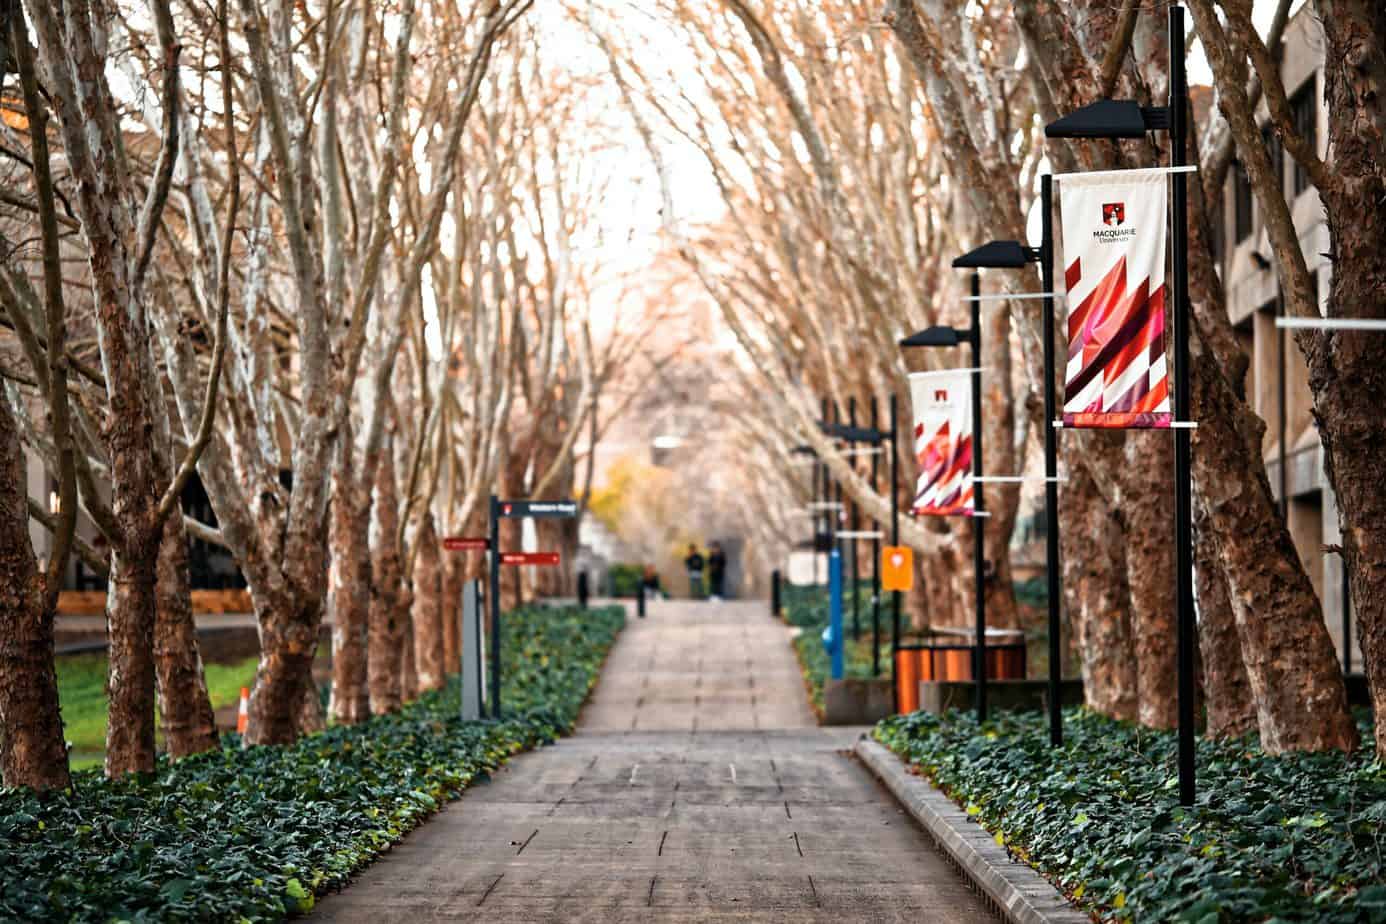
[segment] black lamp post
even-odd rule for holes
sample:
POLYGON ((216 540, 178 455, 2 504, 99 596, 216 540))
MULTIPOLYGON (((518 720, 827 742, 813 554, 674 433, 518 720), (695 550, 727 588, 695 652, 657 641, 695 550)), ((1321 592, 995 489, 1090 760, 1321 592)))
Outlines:
MULTIPOLYGON (((1185 173, 1176 169, 1172 176, 1172 219, 1170 229, 1174 392, 1175 520, 1179 768, 1180 803, 1191 806, 1195 797, 1194 674, 1195 619, 1193 584, 1190 409, 1188 272, 1187 259, 1187 179, 1185 173)), ((1183 8, 1177 5, 1168 8, 1169 90, 1167 106, 1144 107, 1133 101, 1104 100, 1090 104, 1046 126, 1047 138, 1144 138, 1149 131, 1168 131, 1170 144, 1170 167, 1179 169, 1185 165, 1188 111, 1183 8)))
POLYGON ((1053 314, 1052 209, 1052 178, 1047 175, 1042 178, 1041 196, 1044 222, 1041 247, 1033 248, 1016 241, 992 241, 953 261, 955 268, 985 268, 1018 269, 1035 262, 1040 262, 1044 300, 1043 323, 1044 408, 1046 424, 1044 430, 1046 545, 1046 567, 1049 643, 1048 707, 1051 745, 1060 746, 1063 740, 1060 694, 1062 671, 1061 620, 1057 466, 1057 431, 1052 425, 1056 412, 1053 314))
POLYGON ((974 270, 971 280, 971 327, 967 329, 939 326, 927 328, 900 341, 900 347, 953 347, 965 342, 971 346, 972 374, 972 405, 974 504, 973 530, 975 595, 974 693, 974 701, 978 722, 985 721, 987 712, 987 681, 985 595, 985 567, 983 519, 985 515, 984 489, 980 479, 982 472, 981 368, 980 275, 974 270))

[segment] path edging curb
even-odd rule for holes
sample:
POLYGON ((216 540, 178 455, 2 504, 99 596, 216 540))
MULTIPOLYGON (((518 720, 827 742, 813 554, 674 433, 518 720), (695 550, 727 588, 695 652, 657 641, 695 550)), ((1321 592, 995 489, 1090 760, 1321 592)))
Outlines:
POLYGON ((907 765, 888 749, 871 738, 864 736, 855 744, 854 753, 881 781, 916 821, 924 827, 938 846, 997 907, 1011 924, 1091 924, 1091 918, 1073 906, 1052 884, 1033 869, 1011 859, 987 831, 967 816, 965 812, 925 780, 909 772, 907 765))

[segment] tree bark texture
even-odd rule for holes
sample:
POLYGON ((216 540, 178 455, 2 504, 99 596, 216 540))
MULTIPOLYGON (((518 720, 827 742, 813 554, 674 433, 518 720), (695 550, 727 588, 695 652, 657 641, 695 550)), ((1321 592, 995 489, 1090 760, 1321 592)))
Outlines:
POLYGON ((1132 642, 1136 663, 1140 722, 1151 727, 1169 729, 1177 724, 1175 620, 1175 581, 1172 498, 1173 444, 1170 432, 1128 432, 1123 443, 1124 463, 1117 468, 1125 538, 1126 572, 1131 602, 1132 642))
POLYGON ((176 512, 165 520, 157 565, 154 647, 157 698, 165 746, 170 756, 175 759, 215 749, 219 743, 214 714, 207 689, 190 597, 188 562, 188 540, 181 515, 176 512))
MULTIPOLYGON (((329 604, 332 614, 333 683, 329 712, 334 722, 341 724, 358 724, 370 716, 370 701, 367 683, 367 630, 371 609, 370 526, 371 510, 369 485, 361 485, 350 471, 340 464, 345 453, 339 450, 337 486, 330 503, 329 541, 331 548, 329 579, 329 604)), ((342 446, 349 446, 349 441, 344 437, 342 446)))
MULTIPOLYGON (((1386 319, 1386 163, 1381 154, 1386 148, 1386 15, 1377 0, 1320 0, 1316 9, 1324 30, 1327 67, 1324 72, 1334 182, 1321 189, 1332 243, 1333 276, 1329 294, 1329 315, 1340 317, 1386 319)), ((1386 490, 1386 415, 1386 374, 1382 333, 1342 331, 1297 337, 1308 364, 1315 417, 1324 446, 1326 474, 1337 499, 1343 551, 1350 577, 1352 605, 1375 714, 1386 715, 1386 490)), ((1377 755, 1386 754, 1386 722, 1378 719, 1375 729, 1377 755)))
POLYGON ((368 685, 371 714, 379 715, 397 711, 401 703, 401 647, 408 618, 408 609, 402 606, 402 571, 397 541, 398 525, 398 498, 392 449, 387 445, 382 452, 376 475, 371 513, 370 543, 371 547, 371 595, 368 632, 368 685))
POLYGON ((1069 466, 1068 482, 1061 486, 1060 507, 1062 511, 1061 554, 1064 586, 1070 590, 1070 618, 1080 653, 1086 706, 1098 712, 1117 719, 1136 720, 1139 712, 1138 673, 1129 608, 1130 595, 1126 577, 1125 537, 1120 518, 1097 490, 1085 468, 1076 464, 1069 466))
POLYGON ((105 769, 108 776, 114 778, 130 773, 151 773, 155 765, 155 732, 154 717, 156 678, 153 654, 154 628, 156 605, 156 560, 147 556, 128 561, 119 549, 113 549, 106 612, 109 641, 107 683, 109 701, 106 741, 105 769))
POLYGON ((443 669, 446 676, 460 672, 461 644, 462 593, 465 581, 465 569, 459 553, 444 553, 442 565, 442 602, 443 669))
POLYGON ((445 681, 443 631, 442 573, 439 540, 432 511, 426 511, 416 537, 417 553, 414 569, 412 619, 414 660, 419 693, 441 689, 445 681))
POLYGON ((1216 537, 1211 528, 1200 496, 1195 496, 1195 538, 1196 592, 1199 617, 1198 629, 1202 668, 1202 682, 1207 712, 1206 733, 1209 738, 1237 738, 1257 729, 1256 714, 1250 682, 1242 655, 1235 617, 1229 597, 1227 578, 1223 570, 1216 537))
POLYGON ((68 761, 59 704, 54 660, 53 613, 44 609, 42 580, 29 538, 25 470, 15 422, 4 395, 0 391, 0 573, 5 576, 0 582, 0 781, 6 787, 27 787, 37 790, 65 789, 70 785, 68 761))
POLYGON ((1318 599, 1296 553, 1287 527, 1273 500, 1264 465, 1252 447, 1260 447, 1263 422, 1253 415, 1237 413, 1236 400, 1216 367, 1205 360, 1198 337, 1192 339, 1196 358, 1192 364, 1193 407, 1201 420, 1236 422, 1241 432, 1228 432, 1216 426, 1201 426, 1192 433, 1195 473, 1211 530, 1218 536, 1243 657, 1254 696, 1262 746, 1270 753, 1354 747, 1358 732, 1347 709, 1345 688, 1318 599))

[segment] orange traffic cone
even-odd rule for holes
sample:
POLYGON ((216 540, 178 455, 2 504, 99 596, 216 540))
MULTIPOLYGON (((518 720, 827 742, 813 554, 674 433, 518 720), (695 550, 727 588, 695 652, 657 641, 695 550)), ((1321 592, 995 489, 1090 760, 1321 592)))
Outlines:
POLYGON ((242 687, 240 693, 240 699, 236 730, 238 734, 244 734, 248 726, 248 704, 249 692, 248 688, 242 687))

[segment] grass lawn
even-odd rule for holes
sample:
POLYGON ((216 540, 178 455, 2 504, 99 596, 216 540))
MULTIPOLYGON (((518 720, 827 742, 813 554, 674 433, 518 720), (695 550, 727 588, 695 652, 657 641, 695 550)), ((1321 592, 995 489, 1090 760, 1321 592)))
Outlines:
MULTIPOLYGON (((57 663, 59 694, 66 738, 71 744, 71 764, 74 770, 98 766, 103 762, 108 702, 105 690, 107 659, 104 654, 94 653, 59 657, 57 663)), ((205 664, 206 679, 213 708, 217 709, 237 703, 241 687, 249 687, 253 680, 258 658, 253 656, 228 664, 205 664)))

